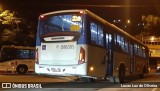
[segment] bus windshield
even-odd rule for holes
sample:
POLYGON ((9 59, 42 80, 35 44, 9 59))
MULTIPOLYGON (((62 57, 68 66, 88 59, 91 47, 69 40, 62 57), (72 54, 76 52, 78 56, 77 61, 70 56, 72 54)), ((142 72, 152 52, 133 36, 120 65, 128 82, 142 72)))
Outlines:
POLYGON ((39 21, 39 25, 38 29, 40 30, 40 35, 43 35, 48 34, 54 32, 68 32, 73 31, 71 32, 76 32, 80 33, 82 29, 82 15, 74 13, 70 13, 72 14, 60 14, 56 15, 58 14, 52 15, 54 14, 50 15, 46 15, 46 16, 41 15, 39 21))

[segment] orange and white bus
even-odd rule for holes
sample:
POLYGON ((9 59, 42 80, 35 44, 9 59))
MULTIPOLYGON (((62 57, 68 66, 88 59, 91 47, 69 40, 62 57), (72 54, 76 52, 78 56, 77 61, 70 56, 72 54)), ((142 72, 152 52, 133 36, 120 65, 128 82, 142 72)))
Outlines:
POLYGON ((148 60, 149 54, 147 46, 146 46, 124 31, 88 10, 82 9, 83 10, 76 9, 72 10, 63 10, 51 12, 40 15, 38 25, 37 31, 36 46, 36 51, 35 72, 38 74, 42 74, 64 76, 78 76, 86 80, 90 81, 97 78, 104 78, 109 77, 111 81, 116 81, 117 78, 119 79, 117 81, 124 82, 127 76, 135 75, 139 75, 143 76, 143 74, 147 72, 148 68, 148 60))
POLYGON ((18 46, 11 45, 5 45, 1 47, 0 54, 0 72, 7 73, 11 73, 26 74, 28 72, 34 72, 35 54, 35 47, 18 46))

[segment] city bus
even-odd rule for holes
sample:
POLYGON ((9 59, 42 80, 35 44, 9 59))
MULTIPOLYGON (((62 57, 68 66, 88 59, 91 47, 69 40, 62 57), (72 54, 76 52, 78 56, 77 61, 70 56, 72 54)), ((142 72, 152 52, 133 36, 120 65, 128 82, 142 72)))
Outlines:
POLYGON ((148 70, 148 60, 149 54, 147 46, 146 46, 124 31, 116 26, 103 19, 97 15, 88 10, 84 9, 75 9, 71 10, 63 10, 46 13, 39 16, 37 31, 36 45, 35 66, 35 72, 38 74, 43 74, 57 76, 76 76, 81 78, 87 81, 93 81, 100 78, 109 78, 110 81, 119 82, 125 82, 127 78, 136 75, 143 76, 148 70))
POLYGON ((4 45, 1 47, 0 54, 0 72, 3 73, 9 73, 13 74, 14 72, 14 74, 18 73, 19 74, 34 73, 35 59, 35 47, 21 46, 8 45, 4 45))

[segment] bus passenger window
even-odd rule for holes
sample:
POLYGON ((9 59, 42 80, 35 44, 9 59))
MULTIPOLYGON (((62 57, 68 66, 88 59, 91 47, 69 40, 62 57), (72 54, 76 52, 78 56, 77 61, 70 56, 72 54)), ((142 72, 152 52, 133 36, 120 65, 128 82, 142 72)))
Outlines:
POLYGON ((143 57, 142 51, 142 47, 140 47, 140 56, 143 57))
POLYGON ((118 51, 122 51, 121 44, 121 36, 117 34, 117 41, 116 45, 117 43, 116 48, 118 51))
POLYGON ((138 46, 138 56, 142 57, 142 50, 141 46, 138 46))
POLYGON ((29 58, 35 58, 35 50, 30 50, 30 53, 29 58))
POLYGON ((93 22, 90 23, 91 39, 91 42, 92 44, 96 44, 102 46, 104 46, 104 38, 103 31, 103 27, 93 22))
POLYGON ((103 29, 99 24, 98 27, 98 43, 99 45, 104 46, 103 31, 103 29))
POLYGON ((136 56, 137 54, 137 44, 134 44, 134 52, 136 56))
POLYGON ((114 34, 114 43, 116 46, 117 42, 117 36, 118 35, 114 34))
POLYGON ((90 24, 91 36, 91 43, 94 44, 98 44, 98 40, 97 35, 98 34, 97 31, 97 25, 96 24, 91 22, 90 24))
POLYGON ((17 50, 17 58, 21 59, 28 58, 29 58, 29 50, 17 50))
POLYGON ((125 52, 128 53, 129 53, 128 46, 128 42, 129 41, 125 40, 125 52))
POLYGON ((108 49, 109 37, 108 33, 106 33, 106 48, 108 49))
POLYGON ((147 58, 146 57, 145 49, 142 49, 143 54, 143 58, 147 58))
POLYGON ((15 50, 11 48, 6 49, 8 48, 2 50, 2 56, 1 54, 2 58, 1 56, 2 60, 6 61, 11 60, 13 60, 14 59, 16 55, 15 54, 15 50))
POLYGON ((140 56, 140 49, 138 44, 137 49, 137 55, 140 56))
POLYGON ((124 53, 125 48, 124 50, 124 37, 121 36, 121 40, 120 44, 121 42, 121 47, 124 53))

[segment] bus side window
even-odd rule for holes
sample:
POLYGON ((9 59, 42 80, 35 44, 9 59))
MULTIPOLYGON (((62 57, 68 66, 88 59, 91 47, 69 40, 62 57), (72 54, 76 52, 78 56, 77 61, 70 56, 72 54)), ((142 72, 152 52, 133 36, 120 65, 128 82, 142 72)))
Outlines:
POLYGON ((109 36, 107 32, 106 34, 106 49, 108 49, 109 40, 109 36))
POLYGON ((139 46, 139 51, 138 52, 140 57, 142 57, 142 48, 143 47, 139 46))
POLYGON ((1 62, 4 62, 6 58, 5 59, 6 55, 4 51, 2 51, 1 54, 1 62))
POLYGON ((29 50, 25 50, 21 49, 23 50, 17 50, 17 54, 18 54, 17 58, 24 59, 25 58, 29 58, 29 50))
POLYGON ((91 43, 94 44, 102 46, 104 46, 104 40, 103 27, 100 25, 93 22, 91 22, 90 25, 91 39, 91 43))
POLYGON ((118 33, 117 35, 117 39, 116 48, 118 51, 122 51, 121 42, 121 37, 118 33))
POLYGON ((145 49, 146 48, 142 49, 143 54, 143 58, 146 58, 146 54, 145 49))
POLYGON ((35 58, 35 50, 30 50, 30 53, 29 58, 32 58, 30 59, 35 58))
POLYGON ((122 51, 125 52, 124 45, 125 47, 124 42, 124 38, 125 37, 121 36, 121 43, 120 41, 122 51))
POLYGON ((117 45, 117 34, 114 34, 114 45, 117 45))
POLYGON ((96 24, 92 22, 90 24, 91 36, 91 43, 93 44, 97 44, 98 40, 97 35, 97 24, 96 24))
POLYGON ((125 42, 125 52, 128 53, 129 53, 128 45, 128 41, 126 39, 125 42))
POLYGON ((104 46, 104 41, 103 28, 102 26, 98 25, 98 44, 102 46, 104 46))
POLYGON ((134 44, 134 54, 137 55, 137 48, 138 50, 137 44, 134 44))
POLYGON ((14 59, 16 55, 14 54, 16 54, 14 49, 10 49, 12 48, 8 49, 3 49, 2 52, 2 56, 1 54, 2 61, 14 60, 12 59, 14 59))

